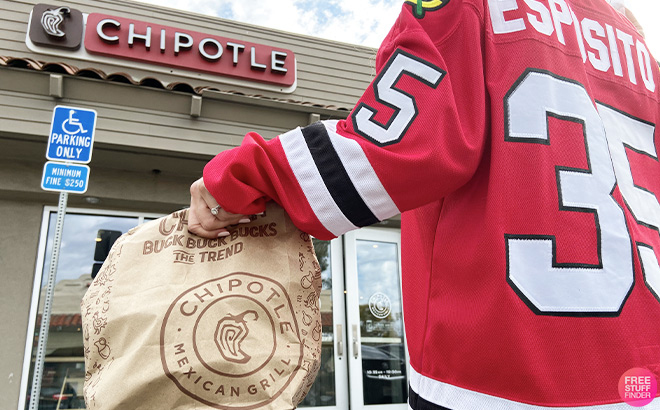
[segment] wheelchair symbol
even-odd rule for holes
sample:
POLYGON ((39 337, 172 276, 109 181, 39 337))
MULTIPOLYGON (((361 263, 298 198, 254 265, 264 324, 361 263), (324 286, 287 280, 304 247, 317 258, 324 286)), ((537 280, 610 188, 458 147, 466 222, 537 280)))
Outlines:
POLYGON ((83 127, 78 118, 74 118, 75 110, 70 110, 68 119, 65 120, 62 124, 62 129, 66 134, 71 135, 75 135, 79 133, 85 133, 87 132, 83 127), (72 132, 68 127, 75 129, 72 132))

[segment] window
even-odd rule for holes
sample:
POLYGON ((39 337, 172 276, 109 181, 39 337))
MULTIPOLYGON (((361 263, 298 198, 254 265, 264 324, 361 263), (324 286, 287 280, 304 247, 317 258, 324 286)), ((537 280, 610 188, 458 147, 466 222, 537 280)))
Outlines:
MULTIPOLYGON (((157 216, 131 213, 90 212, 82 210, 69 210, 65 216, 60 247, 60 253, 51 308, 51 317, 47 341, 38 410, 85 409, 82 388, 85 374, 81 325, 80 302, 91 282, 97 234, 99 230, 110 230, 124 233, 133 227, 157 216)), ((33 338, 27 341, 22 384, 24 393, 25 409, 29 407, 34 365, 47 284, 58 209, 48 207, 44 212, 38 263, 35 281, 30 319, 28 329, 33 338)))

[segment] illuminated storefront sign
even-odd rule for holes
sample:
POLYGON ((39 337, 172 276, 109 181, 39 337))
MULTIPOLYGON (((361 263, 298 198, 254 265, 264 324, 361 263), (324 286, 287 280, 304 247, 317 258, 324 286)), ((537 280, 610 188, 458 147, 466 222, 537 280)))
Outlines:
POLYGON ((109 62, 103 57, 115 60, 129 60, 141 63, 178 69, 167 74, 183 75, 187 72, 208 74, 213 76, 237 80, 248 86, 252 83, 278 87, 277 91, 292 92, 296 85, 296 61, 294 53, 290 50, 198 32, 127 18, 97 13, 85 14, 69 7, 38 4, 33 8, 26 43, 32 51, 93 61, 109 62))

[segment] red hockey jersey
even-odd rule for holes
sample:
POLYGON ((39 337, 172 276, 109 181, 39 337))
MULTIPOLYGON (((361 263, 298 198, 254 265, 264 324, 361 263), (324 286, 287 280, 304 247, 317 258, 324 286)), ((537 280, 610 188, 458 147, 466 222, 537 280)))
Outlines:
MULTIPOLYGON (((377 75, 346 121, 327 121, 290 131, 268 142, 250 133, 240 147, 220 154, 205 167, 204 184, 224 208, 235 213, 258 213, 270 198, 283 205, 300 228, 324 240, 402 213, 404 311, 411 368, 411 408, 496 409, 582 408, 628 409, 618 391, 619 378, 631 368, 645 368, 660 376, 660 208, 660 165, 658 161, 660 102, 658 65, 631 23, 602 0, 409 0, 381 47, 376 61, 377 75)), ((660 398, 646 408, 660 408, 660 398)))

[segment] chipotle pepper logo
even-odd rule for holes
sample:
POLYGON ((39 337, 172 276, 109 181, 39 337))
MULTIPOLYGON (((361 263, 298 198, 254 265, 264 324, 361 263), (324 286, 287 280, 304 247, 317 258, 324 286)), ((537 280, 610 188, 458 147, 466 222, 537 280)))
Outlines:
POLYGON ((259 319, 257 312, 253 310, 248 310, 236 316, 229 314, 226 317, 219 321, 215 335, 215 340, 222 357, 226 360, 235 363, 243 364, 249 362, 251 356, 244 352, 241 348, 242 342, 247 338, 249 331, 248 326, 244 318, 248 315, 253 315, 255 321, 259 319))
POLYGON ((300 339, 300 333, 292 305, 286 289, 273 279, 248 273, 238 272, 202 283, 185 291, 172 302, 163 320, 160 341, 161 361, 166 374, 182 392, 202 403, 218 409, 254 409, 266 405, 277 398, 289 384, 301 367, 304 341, 300 339))
POLYGON ((80 48, 83 35, 83 25, 84 25, 82 12, 76 9, 45 4, 38 4, 34 6, 31 14, 28 34, 30 39, 35 45, 47 47, 53 47, 71 50, 76 50, 80 48))

